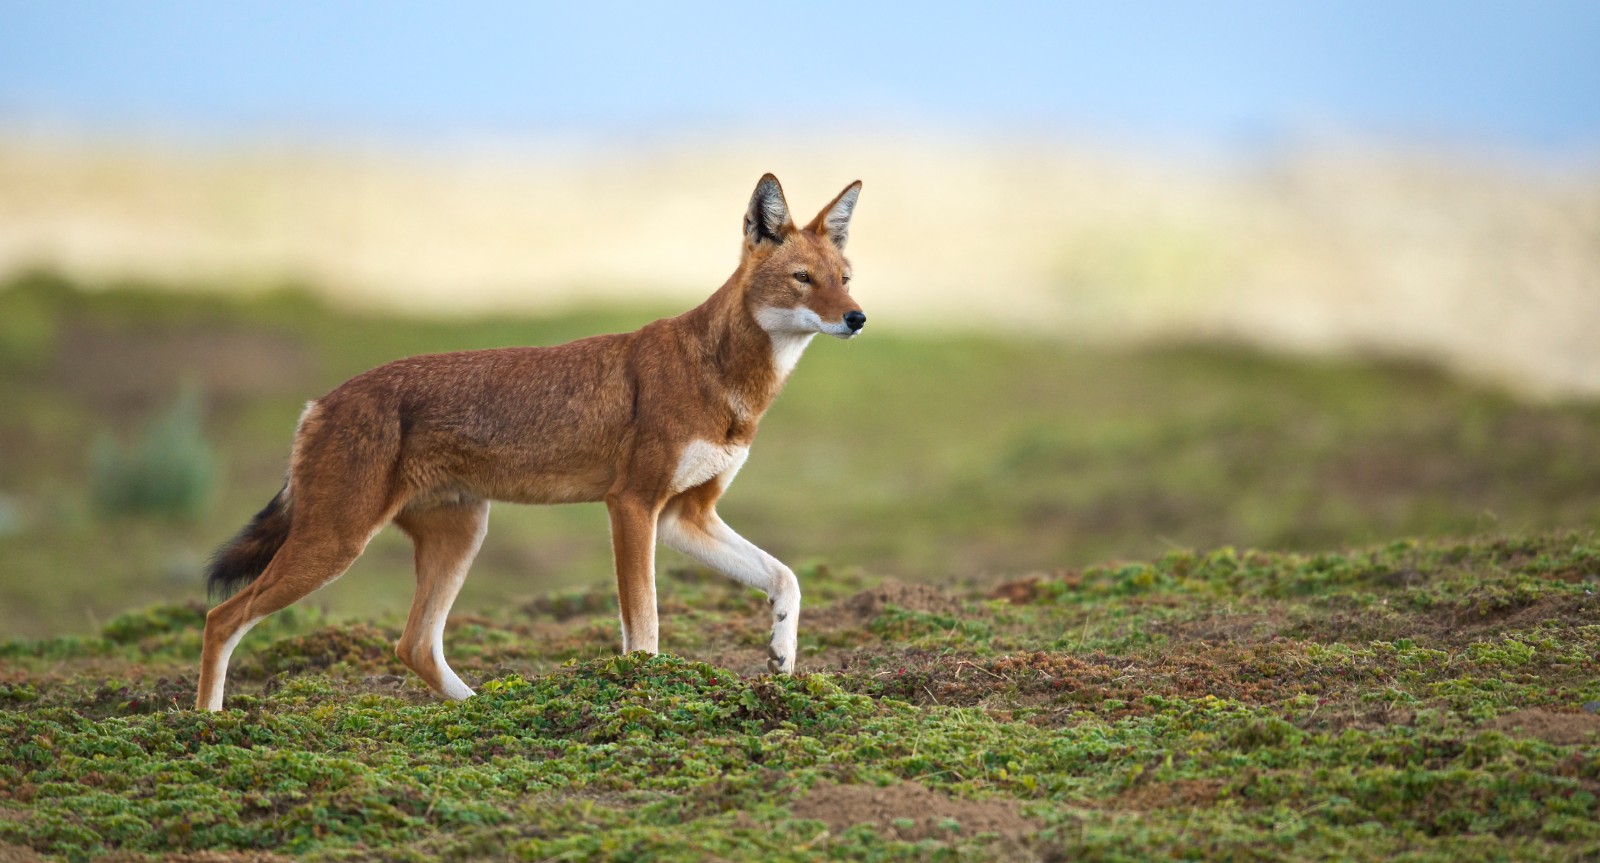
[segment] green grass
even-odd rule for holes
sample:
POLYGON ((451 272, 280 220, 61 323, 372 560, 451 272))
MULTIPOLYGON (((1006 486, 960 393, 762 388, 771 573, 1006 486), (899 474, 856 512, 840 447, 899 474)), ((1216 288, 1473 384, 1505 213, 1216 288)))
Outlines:
POLYGON ((1400 543, 1342 554, 1190 553, 1002 583, 984 592, 871 581, 811 570, 798 677, 746 676, 764 656, 760 597, 694 570, 669 574, 665 642, 678 656, 613 657, 614 612, 582 592, 454 622, 447 639, 453 663, 481 694, 465 703, 438 703, 392 658, 393 622, 332 625, 316 611, 289 611, 251 634, 239 650, 228 711, 208 716, 179 708, 192 697, 200 606, 164 606, 112 619, 97 636, 4 643, 0 701, 0 841, 69 861, 101 855, 268 850, 298 859, 910 860, 1377 859, 1435 860, 1588 859, 1600 850, 1600 714, 1600 648, 1600 537, 1581 533, 1511 541, 1400 543))

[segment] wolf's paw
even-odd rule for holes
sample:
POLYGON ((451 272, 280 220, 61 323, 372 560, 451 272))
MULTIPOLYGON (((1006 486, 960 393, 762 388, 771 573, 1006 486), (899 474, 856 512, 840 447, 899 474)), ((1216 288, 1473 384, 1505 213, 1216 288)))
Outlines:
POLYGON ((775 647, 769 644, 768 649, 768 657, 767 666, 770 672, 774 674, 785 674, 792 673, 792 663, 789 658, 780 654, 775 647))

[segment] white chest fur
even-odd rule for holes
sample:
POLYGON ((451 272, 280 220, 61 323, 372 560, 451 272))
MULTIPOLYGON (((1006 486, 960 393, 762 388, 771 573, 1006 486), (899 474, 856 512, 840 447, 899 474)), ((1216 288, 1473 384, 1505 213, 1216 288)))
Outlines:
POLYGON ((784 379, 791 373, 806 348, 814 337, 814 333, 797 334, 793 333, 772 333, 771 337, 773 345, 773 355, 775 370, 779 379, 784 379))
POLYGON ((773 348, 773 361, 778 379, 784 379, 793 370, 805 348, 817 333, 825 328, 815 311, 805 307, 790 308, 776 307, 763 307, 754 314, 758 323, 769 334, 773 348))
POLYGON ((694 487, 714 478, 718 478, 720 487, 725 489, 748 457, 748 446, 717 444, 698 439, 690 442, 682 451, 671 482, 671 492, 675 494, 694 487))

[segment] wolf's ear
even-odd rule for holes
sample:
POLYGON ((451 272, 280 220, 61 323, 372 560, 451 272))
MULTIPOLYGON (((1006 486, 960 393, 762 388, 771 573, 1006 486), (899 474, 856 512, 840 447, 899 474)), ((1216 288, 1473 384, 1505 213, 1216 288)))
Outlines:
POLYGON ((768 173, 761 178, 751 198, 744 219, 744 234, 747 242, 754 246, 764 242, 782 244, 787 234, 795 230, 780 184, 774 175, 768 173))
POLYGON ((848 186, 826 207, 820 212, 807 229, 813 233, 828 238, 841 252, 847 244, 850 220, 863 183, 858 180, 848 186))

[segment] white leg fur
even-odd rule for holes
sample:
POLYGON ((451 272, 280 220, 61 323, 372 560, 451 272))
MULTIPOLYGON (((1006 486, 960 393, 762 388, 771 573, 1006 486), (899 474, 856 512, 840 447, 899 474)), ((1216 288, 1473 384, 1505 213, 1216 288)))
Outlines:
POLYGON ((449 666, 445 659, 442 639, 449 610, 466 579, 470 566, 486 535, 488 526, 487 508, 485 504, 485 517, 481 519, 470 550, 451 573, 439 590, 428 598, 428 630, 431 640, 431 651, 440 675, 444 696, 458 701, 471 697, 474 693, 449 666))
MULTIPOLYGON (((419 595, 413 600, 422 606, 415 636, 408 630, 401 639, 412 638, 412 642, 402 644, 403 648, 414 651, 423 646, 417 642, 424 638, 439 677, 441 695, 456 701, 470 698, 474 693, 449 666, 444 656, 443 635, 449 611, 467 576, 470 567, 487 533, 487 503, 482 503, 482 512, 469 546, 449 562, 449 571, 427 574, 427 578, 419 578, 419 590, 427 589, 426 595, 419 595)), ((441 561, 430 558, 427 565, 439 565, 441 561)))
POLYGON ((630 632, 625 621, 621 625, 623 654, 639 652, 655 655, 659 653, 659 621, 657 616, 651 615, 636 624, 634 631, 630 632))
MULTIPOLYGON (((452 590, 440 600, 430 596, 427 625, 431 642, 430 647, 432 657, 439 673, 443 696, 453 700, 460 701, 471 697, 475 692, 464 683, 448 664, 445 658, 442 638, 449 609, 453 602, 456 591, 452 590)), ((465 576, 464 570, 454 582, 454 586, 458 589, 465 576)))
POLYGON ((773 632, 769 650, 769 668, 776 673, 793 673, 797 649, 797 635, 801 596, 798 580, 787 566, 740 536, 713 513, 704 528, 683 521, 670 514, 662 514, 657 533, 661 542, 736 581, 762 590, 768 595, 773 615, 773 632))
POLYGON ((222 709, 226 675, 232 653, 245 635, 262 619, 258 617, 245 622, 222 646, 217 662, 216 672, 213 677, 211 689, 206 695, 206 700, 202 709, 215 712, 222 709))
POLYGON ((655 583, 655 565, 652 542, 652 553, 649 560, 648 587, 649 600, 647 606, 634 622, 631 630, 626 618, 621 616, 619 608, 619 622, 621 630, 622 650, 623 654, 639 652, 655 655, 659 653, 659 622, 655 583))
MULTIPOLYGON (((623 653, 644 652, 655 656, 659 651, 659 627, 657 597, 655 579, 655 553, 657 526, 646 520, 647 535, 640 537, 646 551, 644 563, 645 567, 644 601, 635 607, 632 621, 623 606, 629 603, 629 597, 622 594, 621 568, 624 564, 620 557, 621 545, 616 545, 618 574, 619 621, 623 653)), ((626 511, 627 504, 613 505, 608 499, 608 512, 615 545, 618 529, 624 529, 625 521, 639 513, 626 511)))
POLYGON ((465 684, 447 663, 444 656, 442 640, 443 623, 445 618, 441 615, 433 633, 432 651, 435 662, 439 670, 444 690, 444 695, 452 700, 460 701, 471 697, 476 693, 465 684))

